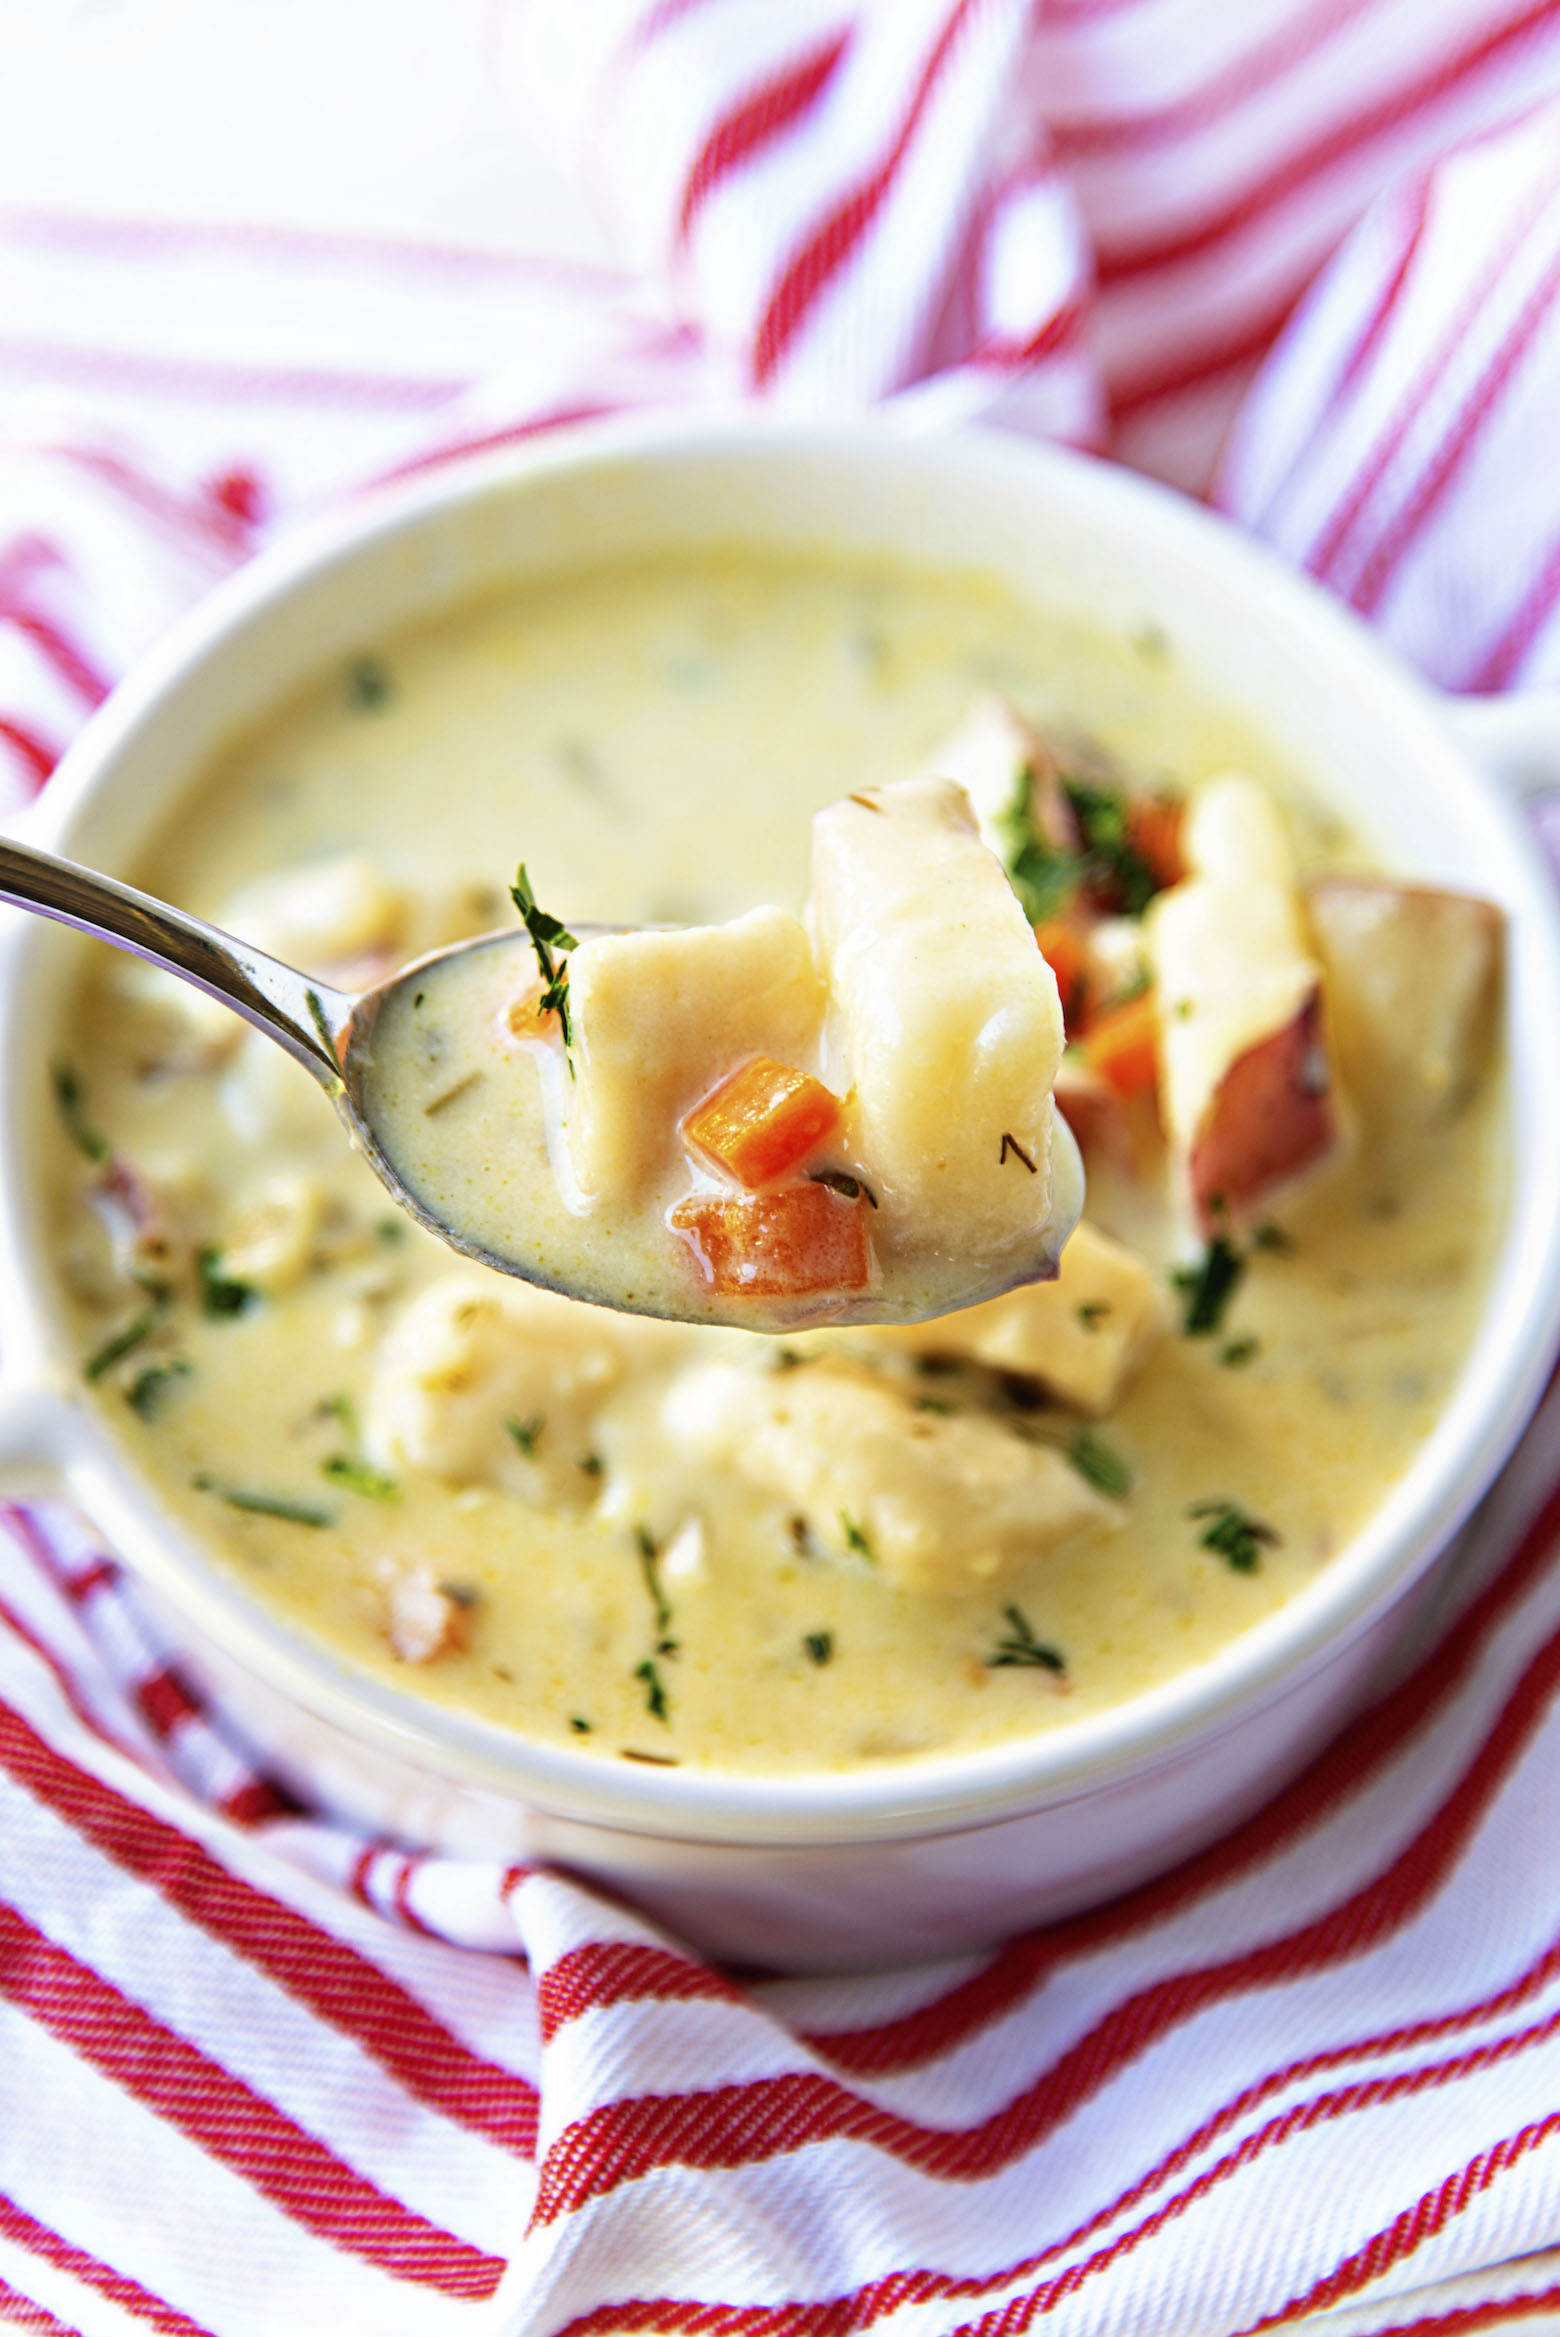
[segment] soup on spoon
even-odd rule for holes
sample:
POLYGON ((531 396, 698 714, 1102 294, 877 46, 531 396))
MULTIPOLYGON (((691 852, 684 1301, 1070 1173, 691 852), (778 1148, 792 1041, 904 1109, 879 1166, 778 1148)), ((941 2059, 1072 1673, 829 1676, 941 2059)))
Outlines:
POLYGON ((355 1021, 344 1065, 350 1094, 391 1178, 470 1254, 515 1274, 626 1310, 774 1332, 817 1323, 917 1322, 1054 1274, 1084 1199, 1080 1157, 1051 1094, 1065 1046, 1057 983, 999 861, 982 840, 963 789, 927 778, 852 794, 815 815, 811 896, 803 919, 765 907, 723 925, 576 937, 537 905, 522 868, 514 893, 530 942, 498 935, 425 963, 386 988, 355 1021))

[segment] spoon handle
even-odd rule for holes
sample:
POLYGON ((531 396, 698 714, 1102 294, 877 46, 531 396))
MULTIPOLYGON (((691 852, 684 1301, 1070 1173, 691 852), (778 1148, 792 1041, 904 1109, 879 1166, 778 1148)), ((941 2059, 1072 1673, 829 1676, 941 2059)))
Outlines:
POLYGON ((342 1085, 337 1049, 352 1014, 353 997, 309 978, 230 935, 133 888, 25 844, 0 838, 0 902, 51 918, 131 952, 220 1000, 285 1048, 332 1092, 342 1085))

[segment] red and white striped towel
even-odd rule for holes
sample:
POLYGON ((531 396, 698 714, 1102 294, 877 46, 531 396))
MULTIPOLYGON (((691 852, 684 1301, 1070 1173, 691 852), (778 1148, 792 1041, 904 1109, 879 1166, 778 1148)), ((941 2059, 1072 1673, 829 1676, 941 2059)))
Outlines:
MULTIPOLYGON (((49 1506, 0 1512, 0 2320, 79 2332, 753 2332, 1244 2332, 1315 2318, 1328 2330, 1472 2330, 1559 2317, 1560 2173, 1560 1394, 1553 1394, 1474 1529, 1480 1590, 1434 1650, 1287 1793, 1223 1844, 1125 1901, 945 1967, 832 1981, 736 1982, 571 1880, 372 1843, 286 1801, 188 1689, 89 1528, 49 1506)), ((362 479, 602 409, 755 396, 807 411, 889 400, 909 428, 981 416, 1098 445, 1203 489, 1346 597, 1443 683, 1483 690, 1560 675, 1560 0, 893 0, 599 0, 521 18, 531 89, 574 129, 625 267, 564 277, 514 261, 322 238, 0 218, 1 373, 30 379, 0 454, 0 767, 13 802, 35 792, 85 713, 170 616, 295 512, 362 479)))

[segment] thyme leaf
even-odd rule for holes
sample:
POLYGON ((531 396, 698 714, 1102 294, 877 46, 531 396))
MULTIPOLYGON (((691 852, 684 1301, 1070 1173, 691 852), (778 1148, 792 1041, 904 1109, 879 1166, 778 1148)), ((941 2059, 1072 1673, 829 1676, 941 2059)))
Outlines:
POLYGON ((1007 1626, 1007 1632, 998 1639, 992 1652, 984 1659, 987 1668, 1038 1668, 1060 1675, 1066 1671, 1065 1657, 1054 1647, 1037 1639, 1023 1611, 1015 1604, 1007 1604, 1002 1610, 1007 1626))
POLYGON ((536 1459, 537 1445, 546 1425, 545 1416, 535 1415, 523 1421, 507 1417, 504 1422, 505 1431, 522 1454, 529 1460, 536 1459))
POLYGON ((566 1051, 572 1044, 566 953, 578 946, 576 938, 559 920, 539 907, 524 863, 520 864, 510 892, 532 944, 544 985, 538 1013, 556 1012, 566 1051))
POLYGON ((198 1251, 196 1261, 202 1309, 206 1316, 215 1319, 231 1318, 244 1314, 258 1302, 259 1294, 252 1286, 224 1274, 221 1267, 221 1252, 214 1246, 198 1251))
POLYGON ((838 1516, 843 1536, 848 1549, 874 1565, 877 1561, 876 1553, 865 1528, 845 1512, 841 1511, 838 1516))
POLYGON ((392 1503, 401 1500, 401 1488, 396 1479, 375 1469, 365 1461, 344 1453, 330 1456, 321 1463, 321 1474, 330 1481, 360 1496, 383 1503, 392 1503))
POLYGON ((193 1477, 190 1482, 195 1489, 211 1493, 237 1510, 317 1529, 328 1528, 336 1522, 334 1512, 302 1501, 253 1489, 224 1485, 203 1473, 193 1477))
POLYGON ((1123 1498, 1132 1488, 1132 1472, 1126 1462, 1108 1445, 1088 1429, 1079 1429, 1067 1451, 1067 1457, 1078 1473, 1101 1492, 1113 1498, 1123 1498))
POLYGON ((112 1149, 108 1141, 92 1125, 86 1114, 85 1090, 77 1072, 69 1061, 62 1058, 56 1060, 51 1067, 51 1080, 55 1097, 66 1131, 79 1150, 94 1164, 101 1166, 110 1161, 112 1149))
POLYGON ((143 1343, 155 1326, 159 1309, 154 1305, 143 1310, 111 1336, 89 1357, 83 1368, 85 1380, 94 1383, 143 1343))
POLYGON ((148 1364, 135 1377, 125 1391, 126 1401, 134 1413, 144 1421, 150 1421, 157 1416, 170 1385, 180 1379, 191 1375, 192 1366, 183 1358, 172 1358, 165 1362, 148 1364))
POLYGON ((1278 1546, 1282 1538, 1273 1528, 1243 1511, 1235 1502, 1217 1498, 1191 1504, 1186 1513, 1189 1519, 1206 1521, 1205 1529, 1198 1537, 1199 1545, 1221 1556, 1233 1571, 1251 1573, 1258 1570, 1262 1546, 1278 1546))
POLYGON ((1209 1243, 1200 1262, 1194 1267, 1178 1269, 1170 1277, 1175 1288, 1182 1294, 1184 1305, 1183 1332, 1189 1336, 1211 1335, 1220 1329, 1224 1314, 1245 1270, 1245 1260, 1222 1234, 1209 1243))
POLYGON ((664 1725, 670 1726, 670 1707, 668 1695, 656 1662, 653 1658, 647 1658, 635 1667, 633 1676, 644 1684, 646 1693, 646 1707, 649 1714, 664 1725))

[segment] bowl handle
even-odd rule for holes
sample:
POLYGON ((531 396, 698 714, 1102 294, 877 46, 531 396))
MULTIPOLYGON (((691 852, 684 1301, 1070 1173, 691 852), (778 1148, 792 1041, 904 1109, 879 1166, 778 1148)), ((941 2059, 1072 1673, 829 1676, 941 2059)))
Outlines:
POLYGON ((60 1492, 64 1477, 69 1429, 69 1403, 58 1393, 37 1383, 19 1381, 0 1376, 0 1495, 35 1495, 60 1492))
POLYGON ((1504 790, 1521 801, 1560 793, 1560 690, 1537 690, 1483 698, 1450 698, 1445 701, 1445 718, 1460 747, 1504 790))

